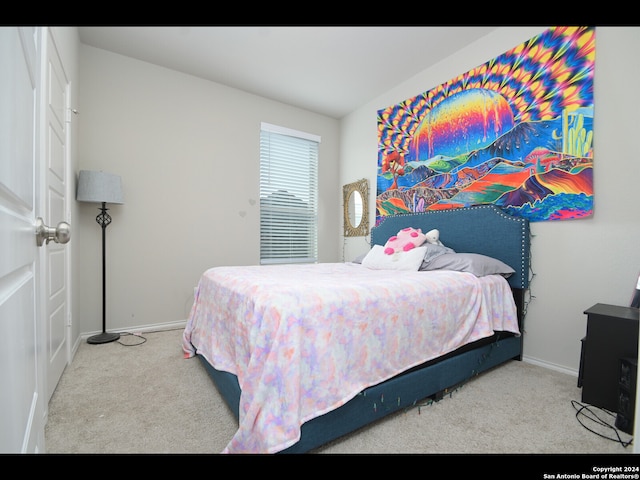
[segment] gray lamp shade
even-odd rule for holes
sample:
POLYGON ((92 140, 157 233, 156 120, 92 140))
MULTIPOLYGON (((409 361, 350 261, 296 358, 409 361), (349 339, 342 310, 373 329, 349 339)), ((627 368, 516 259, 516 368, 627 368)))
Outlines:
POLYGON ((121 180, 120 176, 99 171, 80 170, 79 174, 76 200, 84 202, 103 203, 124 204, 121 180))

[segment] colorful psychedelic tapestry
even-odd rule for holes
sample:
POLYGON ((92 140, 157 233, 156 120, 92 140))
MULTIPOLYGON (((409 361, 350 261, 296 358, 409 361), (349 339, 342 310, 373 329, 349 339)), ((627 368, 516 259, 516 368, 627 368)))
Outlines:
POLYGON ((552 27, 539 35, 484 64, 445 83, 401 103, 378 111, 378 170, 377 175, 376 224, 385 216, 414 212, 456 208, 485 204, 500 206, 510 214, 534 221, 573 219, 587 217, 593 214, 593 81, 595 62, 595 27, 552 27))

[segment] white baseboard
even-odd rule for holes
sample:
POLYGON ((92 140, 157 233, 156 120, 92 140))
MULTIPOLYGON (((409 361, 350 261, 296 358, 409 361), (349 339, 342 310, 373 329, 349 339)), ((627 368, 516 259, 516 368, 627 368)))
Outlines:
POLYGON ((560 372, 573 376, 577 378, 579 373, 577 370, 571 369, 555 364, 537 359, 532 357, 528 357, 525 355, 523 355, 523 361, 529 363, 560 372))
MULTIPOLYGON (((187 321, 186 319, 184 320, 155 324, 146 325, 138 326, 122 329, 115 329, 110 331, 121 333, 128 333, 133 334, 157 331, 163 331, 176 329, 185 328, 187 321)), ((100 331, 98 332, 88 333, 82 334, 81 338, 84 340, 94 335, 101 333, 100 331)))

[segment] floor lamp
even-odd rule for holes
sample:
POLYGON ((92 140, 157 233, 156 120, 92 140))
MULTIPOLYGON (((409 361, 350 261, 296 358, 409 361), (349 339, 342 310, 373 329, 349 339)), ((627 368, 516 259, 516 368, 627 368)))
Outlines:
POLYGON ((106 328, 106 269, 105 234, 107 226, 111 223, 111 217, 107 212, 106 203, 123 204, 123 194, 120 176, 98 171, 93 171, 81 170, 79 174, 76 200, 84 202, 101 203, 100 212, 96 217, 96 221, 102 229, 102 333, 89 337, 86 341, 91 344, 100 344, 112 342, 120 338, 120 333, 107 333, 106 328))

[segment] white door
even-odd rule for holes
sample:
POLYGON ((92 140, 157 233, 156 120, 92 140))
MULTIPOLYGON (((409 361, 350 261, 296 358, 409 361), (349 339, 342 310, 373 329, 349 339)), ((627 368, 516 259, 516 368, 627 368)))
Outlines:
MULTIPOLYGON (((56 339, 50 319, 56 317, 61 303, 46 300, 56 291, 69 289, 60 286, 59 254, 54 242, 43 242, 39 248, 36 235, 37 219, 42 216, 45 222, 60 222, 63 218, 50 218, 66 208, 66 193, 61 200, 48 192, 60 187, 54 177, 60 172, 59 160, 60 150, 48 133, 51 114, 42 107, 57 95, 43 89, 49 75, 41 66, 51 63, 42 57, 48 41, 48 29, 39 27, 0 27, 0 359, 0 453, 45 453, 44 430, 49 399, 47 373, 57 345, 68 341, 56 339), (52 144, 45 147, 45 139, 52 144)), ((52 235, 65 232, 43 227, 42 232, 52 235)), ((67 284, 66 276, 61 282, 67 284)))
MULTIPOLYGON (((43 89, 42 96, 44 103, 43 110, 44 124, 43 153, 43 221, 51 223, 50 227, 56 227, 59 222, 70 218, 67 202, 67 194, 69 181, 67 151, 67 138, 71 113, 68 103, 69 82, 65 73, 51 30, 47 29, 46 50, 43 62, 43 89)), ((46 274, 42 285, 46 327, 47 389, 47 403, 51 397, 70 358, 69 340, 71 315, 68 309, 69 259, 69 249, 62 243, 52 241, 43 246, 45 258, 43 269, 46 274)))
POLYGON ((0 32, 0 245, 0 386, 0 453, 30 453, 44 450, 44 417, 47 401, 43 358, 44 334, 36 310, 39 276, 39 256, 34 227, 39 198, 37 180, 38 99, 39 65, 39 28, 1 27, 0 32))

